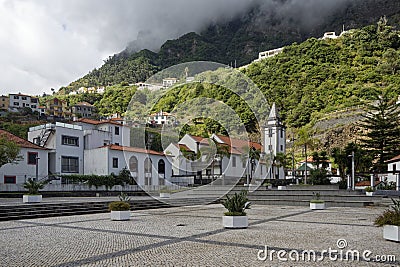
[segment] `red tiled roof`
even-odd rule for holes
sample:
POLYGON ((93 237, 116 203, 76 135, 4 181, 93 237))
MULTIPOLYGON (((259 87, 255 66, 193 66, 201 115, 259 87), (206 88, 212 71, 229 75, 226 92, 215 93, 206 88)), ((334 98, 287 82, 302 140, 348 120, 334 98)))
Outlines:
MULTIPOLYGON (((313 157, 314 156, 308 156, 307 158, 307 162, 310 163, 316 162, 313 157)), ((305 160, 301 160, 303 161, 300 161, 300 163, 305 163, 305 160)), ((323 161, 326 162, 330 163, 330 160, 325 160, 327 161, 323 161)), ((323 162, 322 160, 321 162, 323 162)))
POLYGON ((113 121, 109 120, 105 121, 99 121, 91 119, 83 118, 79 119, 78 122, 79 122, 95 125, 106 124, 106 123, 120 126, 123 124, 113 121))
POLYGON ((223 143, 230 146, 231 148, 231 153, 234 154, 241 154, 245 153, 245 147, 252 147, 256 149, 261 151, 262 147, 261 144, 255 142, 251 142, 246 140, 237 139, 228 137, 229 136, 215 135, 224 142, 223 143))
POLYGON ((132 147, 115 145, 116 144, 112 144, 104 147, 108 147, 112 150, 126 151, 130 152, 143 153, 147 154, 158 155, 163 156, 164 154, 165 153, 155 151, 153 150, 147 150, 143 148, 132 147))
POLYGON ((184 144, 179 144, 179 148, 182 149, 186 150, 184 151, 195 152, 193 151, 188 147, 184 144))
POLYGON ((11 133, 7 131, 3 130, 0 129, 0 137, 3 137, 10 141, 16 142, 15 143, 19 146, 25 148, 30 148, 34 149, 47 150, 47 148, 41 147, 29 141, 14 135, 11 133))
POLYGON ((197 142, 201 143, 202 144, 208 145, 209 144, 207 140, 207 138, 202 137, 198 136, 188 135, 191 137, 197 142))
POLYGON ((73 106, 87 106, 92 107, 93 105, 87 102, 80 102, 78 103, 77 103, 73 106))
POLYGON ((393 162, 400 161, 400 155, 399 155, 397 156, 396 156, 386 161, 388 163, 393 162))
MULTIPOLYGON (((362 181, 358 182, 354 185, 357 186, 370 186, 371 184, 371 182, 369 181, 362 181)), ((379 181, 375 181, 374 184, 374 186, 378 185, 380 183, 379 181)))

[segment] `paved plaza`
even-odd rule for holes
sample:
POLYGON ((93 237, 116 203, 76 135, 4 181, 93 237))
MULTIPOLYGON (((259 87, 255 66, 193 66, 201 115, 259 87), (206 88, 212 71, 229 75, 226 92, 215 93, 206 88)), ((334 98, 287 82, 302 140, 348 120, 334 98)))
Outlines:
POLYGON ((311 211, 306 207, 254 205, 248 212, 250 225, 248 229, 233 230, 223 229, 221 224, 224 208, 219 204, 203 206, 191 206, 151 210, 132 211, 131 221, 110 221, 109 213, 0 222, 0 266, 196 266, 400 266, 400 244, 383 240, 382 229, 372 225, 373 219, 385 209, 381 207, 351 208, 331 208, 319 211, 311 211), (372 262, 367 261, 376 258, 397 258, 393 263, 372 262), (345 256, 348 251, 361 253, 359 259, 345 256), (343 257, 337 254, 329 256, 327 252, 330 248, 342 253, 343 257), (312 255, 313 250, 317 258, 303 259, 302 255, 312 255))

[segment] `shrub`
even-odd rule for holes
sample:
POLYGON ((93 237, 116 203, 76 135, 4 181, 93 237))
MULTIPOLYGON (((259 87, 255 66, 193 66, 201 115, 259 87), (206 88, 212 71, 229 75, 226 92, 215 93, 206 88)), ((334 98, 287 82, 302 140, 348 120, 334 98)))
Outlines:
POLYGON ((324 203, 324 200, 321 200, 320 197, 321 196, 319 192, 313 192, 313 199, 310 200, 310 203, 324 203))
POLYGON ((242 190, 240 193, 236 193, 232 196, 231 197, 227 195, 227 197, 225 201, 224 200, 223 205, 228 211, 229 212, 225 212, 224 215, 229 216, 246 216, 245 209, 249 209, 251 204, 248 200, 247 195, 247 191, 242 190))
POLYGON ((23 184, 23 187, 28 190, 28 195, 37 195, 39 194, 39 190, 44 188, 44 186, 48 183, 44 181, 42 182, 35 181, 30 178, 29 177, 28 181, 23 184))
POLYGON ((374 224, 380 227, 386 225, 391 225, 400 226, 400 200, 396 200, 392 199, 393 205, 390 209, 385 210, 384 213, 375 219, 374 224))
POLYGON ((375 190, 373 187, 369 186, 368 185, 365 189, 366 192, 374 192, 375 190))
POLYGON ((130 210, 130 204, 128 202, 122 201, 114 201, 109 204, 109 210, 112 211, 123 211, 130 210))

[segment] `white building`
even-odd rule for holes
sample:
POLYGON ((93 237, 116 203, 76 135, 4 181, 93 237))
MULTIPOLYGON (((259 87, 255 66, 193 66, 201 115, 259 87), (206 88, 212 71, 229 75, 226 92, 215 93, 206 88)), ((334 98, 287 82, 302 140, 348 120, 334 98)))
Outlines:
POLYGON ((390 182, 396 182, 400 174, 400 155, 394 157, 386 162, 388 165, 388 170, 387 181, 390 182))
POLYGON ((130 128, 120 123, 112 121, 99 121, 88 119, 81 119, 74 124, 66 124, 62 123, 48 124, 30 128, 28 135, 29 140, 39 145, 49 149, 48 166, 48 173, 62 175, 71 174, 86 174, 107 175, 112 173, 117 174, 125 168, 129 169, 132 175, 139 185, 162 185, 167 184, 172 174, 170 161, 163 153, 139 148, 130 147, 130 128))
POLYGON ((169 113, 161 111, 157 113, 150 114, 149 119, 150 123, 153 123, 159 125, 167 124, 171 124, 175 122, 176 121, 175 116, 174 116, 169 113))
MULTIPOLYGON (((275 103, 273 103, 270 112, 267 124, 264 128, 264 152, 272 157, 276 157, 277 153, 286 153, 286 130, 284 125, 283 125, 276 107, 275 103)), ((284 179, 285 175, 283 167, 281 167, 277 170, 272 169, 270 172, 274 177, 271 176, 271 178, 284 179)))
POLYGON ((12 110, 17 110, 25 107, 29 108, 33 111, 36 111, 40 113, 41 111, 39 107, 39 99, 36 97, 18 93, 20 94, 10 94, 9 97, 9 109, 12 110))
POLYGON ((171 181, 181 184, 200 184, 209 183, 219 178, 224 179, 224 183, 232 183, 236 182, 241 178, 245 178, 250 181, 252 178, 257 179, 266 174, 266 167, 262 165, 256 160, 252 161, 246 156, 250 148, 261 151, 261 146, 260 144, 213 134, 210 138, 204 138, 187 134, 176 144, 170 144, 163 152, 170 157, 172 165, 172 174, 171 181), (230 156, 218 154, 217 146, 225 146, 225 150, 230 156), (197 157, 200 150, 201 158, 197 157), (206 154, 210 151, 211 158, 206 154))
POLYGON ((275 56, 283 52, 284 48, 282 47, 283 48, 278 48, 266 51, 260 52, 259 55, 258 59, 254 60, 254 62, 257 62, 267 58, 275 56))
POLYGON ((163 87, 166 88, 173 86, 174 84, 178 82, 178 79, 176 78, 164 78, 163 81, 163 87))
POLYGON ((48 173, 51 174, 63 175, 68 174, 83 174, 84 158, 83 159, 84 140, 83 136, 84 132, 81 126, 77 125, 56 122, 55 124, 47 124, 29 128, 28 140, 36 144, 45 148, 50 149, 48 159, 48 173))
POLYGON ((48 155, 49 150, 45 148, 36 145, 26 140, 16 136, 4 130, 0 130, 0 138, 4 137, 8 140, 14 141, 20 148, 20 152, 21 160, 16 163, 18 164, 6 164, 0 167, 0 184, 21 184, 28 180, 28 178, 36 179, 36 167, 38 172, 38 180, 44 179, 47 177, 48 173, 47 169, 48 155))

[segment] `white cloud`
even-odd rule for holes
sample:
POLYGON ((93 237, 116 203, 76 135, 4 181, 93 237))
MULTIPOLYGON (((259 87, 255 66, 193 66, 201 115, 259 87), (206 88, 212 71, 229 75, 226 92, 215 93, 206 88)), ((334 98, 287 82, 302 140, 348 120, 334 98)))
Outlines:
MULTIPOLYGON (((0 73, 0 94, 5 94, 17 92, 36 94, 66 85, 87 73, 95 67, 100 67, 103 59, 121 51, 132 41, 137 40, 134 45, 138 48, 158 49, 165 40, 176 38, 185 33, 192 31, 198 31, 210 23, 228 19, 246 11, 255 2, 261 2, 269 9, 271 3, 276 4, 277 0, 93 0, 0 0, 0 73)), ((285 5, 290 7, 290 3, 300 0, 287 0, 285 5)), ((312 0, 313 3, 322 3, 327 0, 312 0)))

